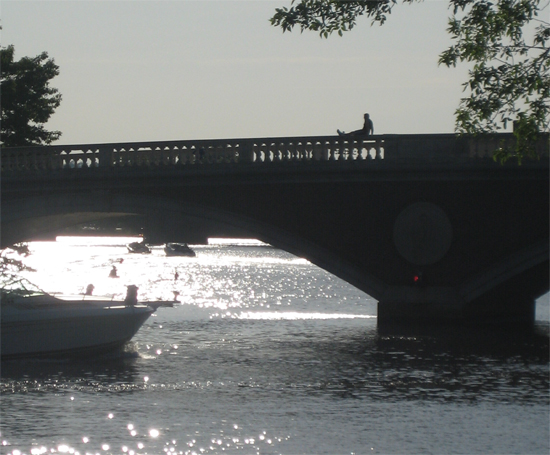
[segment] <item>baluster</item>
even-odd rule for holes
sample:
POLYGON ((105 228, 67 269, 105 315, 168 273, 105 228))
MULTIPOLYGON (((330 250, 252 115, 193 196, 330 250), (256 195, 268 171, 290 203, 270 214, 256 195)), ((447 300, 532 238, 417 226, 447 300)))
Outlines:
POLYGON ((315 142, 313 148, 313 157, 312 155, 313 160, 318 161, 322 159, 322 154, 323 148, 321 143, 319 142, 315 142))
POLYGON ((235 144, 232 146, 231 155, 233 164, 234 163, 238 163, 239 161, 241 148, 239 144, 235 144))
POLYGON ((287 161, 292 161, 296 153, 296 148, 294 143, 292 142, 290 142, 286 144, 286 148, 285 159, 287 161))
POLYGON ((223 163, 225 160, 225 153, 224 146, 222 145, 218 145, 216 148, 214 163, 223 163))
POLYGON ((60 152, 57 152, 55 155, 51 156, 51 161, 53 171, 54 170, 62 169, 62 161, 60 152))
POLYGON ((335 150, 337 146, 338 142, 333 140, 331 143, 327 144, 327 153, 326 157, 327 161, 334 161, 335 159, 335 150))
POLYGON ((161 165, 166 166, 170 164, 171 164, 171 149, 170 147, 166 147, 162 150, 161 157, 161 165))
POLYGON ((117 162, 119 166, 123 167, 128 166, 128 160, 129 162, 128 154, 128 150, 127 150, 123 148, 119 150, 118 154, 118 158, 117 162))
POLYGON ((181 160, 182 147, 178 145, 176 147, 175 145, 171 151, 170 159, 170 163, 173 167, 179 164, 181 160))
POLYGON ((231 151, 231 155, 233 162, 234 163, 238 163, 241 156, 241 152, 242 148, 239 144, 234 144, 232 149, 231 151))
POLYGON ((346 142, 343 138, 342 140, 338 142, 338 149, 334 151, 334 159, 335 161, 339 161, 341 160, 346 148, 346 142))
POLYGON ((114 159, 113 160, 113 164, 116 166, 121 166, 122 157, 122 153, 123 149, 117 149, 119 150, 115 150, 115 152, 113 155, 114 159))
POLYGON ((376 154, 375 158, 378 159, 383 159, 385 155, 385 149, 383 143, 379 142, 378 141, 376 148, 376 154))
POLYGON ((273 158, 273 162, 280 162, 284 160, 284 150, 285 148, 283 143, 281 142, 272 142, 270 145, 270 152, 273 158))
POLYGON ((133 167, 140 166, 143 164, 147 165, 148 161, 147 158, 150 152, 146 149, 142 149, 137 147, 135 148, 129 148, 125 155, 126 160, 125 161, 125 166, 129 166, 133 167))
MULTIPOLYGON (((362 151, 364 151, 364 157, 361 158, 368 161, 373 159, 371 155, 371 148, 372 150, 371 144, 367 143, 365 143, 364 142, 362 151)), ((375 156, 376 154, 376 146, 375 148, 375 156)))
POLYGON ((288 143, 285 141, 280 141, 277 146, 278 154, 280 157, 280 161, 288 161, 288 153, 289 155, 288 147, 288 143))
POLYGON ((254 146, 253 142, 249 140, 245 141, 244 141, 239 144, 239 161, 242 162, 253 162, 255 161, 255 157, 254 146))
POLYGON ((180 164, 184 165, 191 164, 195 164, 195 149, 192 145, 192 147, 183 147, 181 152, 180 153, 180 157, 181 159, 180 164))
POLYGON ((211 164, 215 162, 215 150, 213 146, 211 145, 206 148, 205 164, 206 163, 211 164))
POLYGON ((60 168, 63 169, 67 167, 67 153, 64 151, 63 150, 60 154, 59 161, 60 159, 60 168))
POLYGON ((225 144, 224 151, 224 163, 230 164, 233 163, 233 154, 235 153, 231 144, 225 144))
POLYGON ((260 156, 262 157, 259 161, 267 162, 268 160, 267 151, 267 147, 265 143, 262 143, 259 148, 260 150, 260 156))
POLYGON ((370 160, 375 160, 379 158, 379 153, 380 149, 379 148, 379 144, 375 143, 374 146, 370 146, 370 144, 367 148, 367 154, 368 152, 367 159, 370 160))
POLYGON ((307 161, 312 160, 314 147, 313 143, 308 141, 306 144, 305 149, 305 160, 307 161))
POLYGON ((338 161, 342 161, 345 159, 345 155, 347 152, 347 141, 343 140, 340 142, 341 146, 339 150, 339 154, 337 159, 338 161))
POLYGON ((174 164, 177 165, 184 165, 188 163, 190 158, 189 155, 189 151, 186 146, 181 146, 175 156, 174 160, 175 158, 174 164))
POLYGON ((227 144, 227 143, 223 145, 223 161, 221 162, 228 164, 232 162, 231 155, 231 148, 230 144, 227 144))
POLYGON ((99 150, 95 150, 94 152, 93 150, 92 161, 92 167, 96 168, 99 167, 99 150))
POLYGON ((363 140, 361 140, 358 145, 357 157, 356 159, 357 161, 361 161, 365 160, 367 155, 368 155, 368 148, 366 144, 365 144, 363 140))
POLYGON ((124 154, 123 158, 124 160, 121 164, 124 166, 129 166, 134 167, 139 164, 135 161, 139 161, 139 155, 140 155, 139 151, 133 148, 129 148, 124 154))
POLYGON ((198 153, 197 148, 193 145, 188 148, 188 162, 183 164, 193 164, 193 165, 197 164, 198 157, 197 154, 198 153))
POLYGON ((46 163, 47 169, 51 170, 55 170, 56 168, 56 162, 55 158, 57 157, 57 152, 53 152, 53 153, 47 155, 47 159, 46 163))
POLYGON ((353 139, 348 142, 348 152, 344 159, 347 161, 352 161, 355 159, 354 156, 355 152, 358 147, 358 141, 357 139, 353 139))
POLYGON ((300 141, 297 146, 295 159, 299 161, 303 160, 306 155, 307 151, 306 152, 307 142, 304 142, 300 141))

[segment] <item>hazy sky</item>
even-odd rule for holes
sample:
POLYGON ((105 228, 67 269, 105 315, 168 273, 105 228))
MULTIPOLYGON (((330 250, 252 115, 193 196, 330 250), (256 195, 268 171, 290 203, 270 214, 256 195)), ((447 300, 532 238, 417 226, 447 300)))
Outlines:
POLYGON ((467 78, 467 67, 452 69, 437 65, 438 55, 451 43, 446 31, 449 14, 448 1, 430 1, 409 5, 397 5, 385 25, 370 27, 370 19, 362 18, 352 32, 326 40, 311 32, 283 33, 269 24, 276 7, 290 6, 290 0, 68 1, 43 1, 3 0, 1 4, 2 46, 15 45, 16 59, 46 51, 60 67, 60 75, 51 81, 64 98, 46 128, 63 131, 59 144, 118 142, 126 141, 319 135, 333 135, 338 127, 346 131, 361 128, 363 112, 370 112, 377 134, 430 133, 451 133, 454 129, 454 112, 463 94, 461 85, 467 78))

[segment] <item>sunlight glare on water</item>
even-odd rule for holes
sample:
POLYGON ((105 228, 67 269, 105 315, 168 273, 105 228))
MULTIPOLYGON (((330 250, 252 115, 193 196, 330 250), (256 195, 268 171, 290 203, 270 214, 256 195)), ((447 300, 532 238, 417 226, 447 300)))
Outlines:
POLYGON ((3 361, 0 389, 2 455, 40 454, 45 453, 150 455, 173 454, 284 454, 445 453, 454 454, 549 453, 549 392, 547 300, 542 301, 536 314, 542 334, 527 338, 510 332, 443 330, 430 333, 391 334, 377 330, 375 300, 307 261, 259 242, 236 240, 211 240, 210 245, 191 245, 197 257, 166 257, 161 246, 153 246, 151 255, 130 254, 125 246, 137 238, 58 238, 58 242, 32 242, 26 263, 38 270, 24 275, 49 292, 81 294, 89 283, 95 286, 94 294, 123 298, 128 284, 138 285, 140 300, 180 300, 171 307, 157 309, 122 352, 94 358, 3 361), (117 268, 119 278, 108 278, 112 266, 117 268))

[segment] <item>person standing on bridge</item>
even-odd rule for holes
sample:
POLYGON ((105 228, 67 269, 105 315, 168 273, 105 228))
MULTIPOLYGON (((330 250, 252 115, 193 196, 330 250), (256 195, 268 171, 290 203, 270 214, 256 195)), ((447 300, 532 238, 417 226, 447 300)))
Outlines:
POLYGON ((358 130, 348 133, 343 132, 338 129, 337 131, 340 136, 368 136, 372 134, 374 134, 374 130, 373 123, 368 113, 364 113, 364 125, 362 129, 358 130))

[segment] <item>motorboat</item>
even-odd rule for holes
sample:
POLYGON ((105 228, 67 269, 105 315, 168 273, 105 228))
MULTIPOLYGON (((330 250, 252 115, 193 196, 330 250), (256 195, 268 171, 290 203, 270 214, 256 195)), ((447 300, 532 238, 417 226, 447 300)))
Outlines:
POLYGON ((128 252, 132 253, 143 254, 147 254, 151 253, 151 249, 143 242, 133 242, 127 245, 128 252))
POLYGON ((114 350, 121 347, 130 340, 161 303, 149 305, 137 303, 137 286, 128 286, 128 293, 124 301, 115 301, 111 299, 88 295, 70 296, 61 296, 48 294, 26 280, 19 278, 4 284, 1 290, 1 360, 24 357, 65 356, 83 355, 114 350))
POLYGON ((180 256, 195 257, 196 253, 186 244, 174 243, 166 243, 164 249, 166 256, 180 256))

